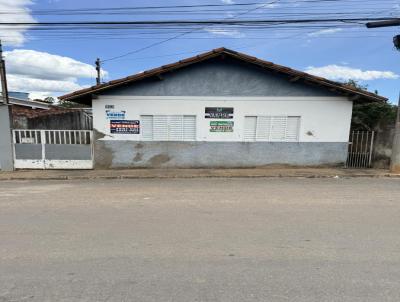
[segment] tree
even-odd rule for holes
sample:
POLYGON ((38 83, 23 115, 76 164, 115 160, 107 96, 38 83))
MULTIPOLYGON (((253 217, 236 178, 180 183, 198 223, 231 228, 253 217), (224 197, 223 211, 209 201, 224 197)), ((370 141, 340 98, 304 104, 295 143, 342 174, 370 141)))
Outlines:
MULTIPOLYGON (((370 103, 355 103, 353 107, 352 125, 352 129, 357 130, 378 130, 384 128, 389 125, 393 125, 395 123, 397 114, 397 106, 386 102, 374 102, 370 103)), ((368 85, 363 85, 358 82, 354 80, 350 80, 344 84, 360 89, 367 90, 368 85)), ((378 90, 374 92, 378 95, 378 90)))
POLYGON ((393 125, 395 123, 397 114, 397 106, 387 103, 376 103, 355 104, 353 108, 352 127, 355 130, 376 130, 384 128, 389 125, 393 125))
POLYGON ((360 84, 360 82, 356 80, 350 79, 348 81, 343 83, 344 85, 351 86, 358 89, 364 90, 368 90, 368 85, 364 84, 360 84))
POLYGON ((73 102, 60 100, 59 104, 58 105, 59 107, 68 108, 87 108, 87 106, 77 103, 73 102))

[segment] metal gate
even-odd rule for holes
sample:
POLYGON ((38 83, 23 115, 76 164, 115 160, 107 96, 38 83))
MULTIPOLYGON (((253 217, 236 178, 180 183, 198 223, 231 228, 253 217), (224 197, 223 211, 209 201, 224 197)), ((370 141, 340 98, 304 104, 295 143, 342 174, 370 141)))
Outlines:
POLYGON ((351 168, 372 168, 373 152, 375 133, 374 131, 352 131, 350 138, 348 154, 346 165, 346 167, 351 168))
POLYGON ((86 130, 13 130, 14 166, 17 169, 93 169, 93 135, 92 131, 86 130))

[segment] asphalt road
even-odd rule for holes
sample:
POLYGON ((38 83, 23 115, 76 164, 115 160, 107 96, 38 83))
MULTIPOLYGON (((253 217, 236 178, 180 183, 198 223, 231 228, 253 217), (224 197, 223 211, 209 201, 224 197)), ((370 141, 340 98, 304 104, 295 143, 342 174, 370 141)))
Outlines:
POLYGON ((166 179, 162 180, 130 180, 47 182, 0 182, 0 302, 23 301, 141 301, 185 301, 352 301, 400 301, 400 179, 166 179))

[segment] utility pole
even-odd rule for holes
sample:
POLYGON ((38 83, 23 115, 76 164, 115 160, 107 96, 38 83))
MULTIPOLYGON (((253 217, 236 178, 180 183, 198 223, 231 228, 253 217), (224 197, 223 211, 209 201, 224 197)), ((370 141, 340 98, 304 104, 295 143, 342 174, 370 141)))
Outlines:
POLYGON ((10 104, 9 103, 8 89, 7 86, 6 71, 5 62, 3 57, 2 44, 0 39, 0 75, 1 79, 2 95, 3 103, 6 105, 10 104))
POLYGON ((96 81, 96 85, 100 85, 101 83, 101 62, 99 58, 97 58, 96 62, 95 62, 97 74, 96 81))
MULTIPOLYGON (((400 95, 397 110, 397 116, 395 128, 395 136, 393 142, 391 162, 390 171, 394 173, 400 173, 400 95)), ((378 28, 396 26, 400 26, 400 18, 386 21, 371 22, 366 24, 367 28, 378 28)), ((399 34, 393 38, 394 46, 400 51, 400 39, 399 34)))

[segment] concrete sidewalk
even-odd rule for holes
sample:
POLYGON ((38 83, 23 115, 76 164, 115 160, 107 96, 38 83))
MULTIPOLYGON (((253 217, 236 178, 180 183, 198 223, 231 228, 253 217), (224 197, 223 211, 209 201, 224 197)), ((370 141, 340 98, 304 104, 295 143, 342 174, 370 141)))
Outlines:
POLYGON ((266 167, 264 168, 242 169, 141 169, 119 170, 22 170, 11 172, 0 172, 0 181, 11 180, 65 180, 88 179, 135 179, 158 178, 234 178, 258 178, 262 177, 271 178, 287 177, 308 178, 331 178, 338 177, 342 178, 357 177, 368 177, 372 178, 385 177, 400 177, 398 174, 391 174, 388 170, 374 169, 355 169, 333 168, 304 168, 282 167, 266 167))

